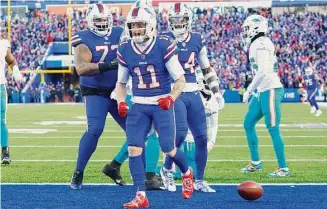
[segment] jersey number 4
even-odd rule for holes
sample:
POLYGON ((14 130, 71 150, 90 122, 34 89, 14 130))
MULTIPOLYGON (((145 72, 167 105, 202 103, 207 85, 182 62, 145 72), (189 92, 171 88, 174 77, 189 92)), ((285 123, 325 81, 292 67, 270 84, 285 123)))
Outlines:
POLYGON ((194 69, 195 65, 195 52, 192 52, 190 55, 190 56, 188 60, 184 65, 184 69, 187 70, 189 70, 191 74, 194 74, 195 72, 195 67, 194 69))
POLYGON ((160 86, 160 82, 157 81, 157 79, 154 66, 153 65, 149 65, 146 67, 146 71, 150 73, 151 79, 151 83, 147 84, 145 83, 141 73, 141 71, 140 67, 138 67, 134 68, 134 71, 138 77, 138 79, 139 81, 137 86, 139 89, 156 88, 160 86))

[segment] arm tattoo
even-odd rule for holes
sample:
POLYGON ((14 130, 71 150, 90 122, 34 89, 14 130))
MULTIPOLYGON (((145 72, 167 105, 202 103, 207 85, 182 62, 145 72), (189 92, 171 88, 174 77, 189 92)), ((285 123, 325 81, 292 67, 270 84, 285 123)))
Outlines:
POLYGON ((79 76, 91 76, 96 74, 99 73, 99 68, 97 63, 91 63, 92 58, 92 54, 88 47, 82 43, 75 48, 75 53, 74 57, 75 67, 77 72, 79 76))
POLYGON ((172 90, 171 95, 176 101, 176 99, 181 93, 184 89, 186 81, 184 75, 183 75, 179 77, 175 82, 174 86, 172 90))

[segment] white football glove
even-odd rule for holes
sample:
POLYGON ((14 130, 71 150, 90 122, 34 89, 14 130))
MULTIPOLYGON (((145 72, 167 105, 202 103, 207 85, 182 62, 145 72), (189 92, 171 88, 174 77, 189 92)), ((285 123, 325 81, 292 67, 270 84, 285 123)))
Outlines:
POLYGON ((13 76, 15 81, 18 82, 23 82, 24 80, 24 78, 20 72, 18 66, 15 65, 13 68, 13 76))
POLYGON ((225 101, 222 95, 220 94, 222 93, 215 93, 215 96, 218 103, 219 108, 218 109, 219 111, 224 108, 225 102, 225 101))
POLYGON ((247 104, 250 96, 250 93, 247 91, 245 91, 243 95, 243 102, 247 104))
POLYGON ((213 149, 214 145, 215 144, 211 141, 210 140, 207 144, 207 147, 208 153, 213 149))

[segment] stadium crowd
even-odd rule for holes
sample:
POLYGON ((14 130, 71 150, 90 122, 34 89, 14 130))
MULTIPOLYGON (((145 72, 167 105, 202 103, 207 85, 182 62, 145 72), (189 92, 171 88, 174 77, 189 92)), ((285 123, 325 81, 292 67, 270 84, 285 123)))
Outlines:
MULTIPOLYGON (((269 20, 270 35, 276 46, 276 52, 279 63, 279 74, 283 83, 286 88, 299 88, 300 83, 305 84, 302 79, 302 75, 306 67, 312 64, 320 78, 322 86, 327 84, 327 16, 315 13, 297 14, 285 14, 274 16, 268 13, 264 14, 269 20)), ((194 16, 193 27, 195 31, 202 33, 206 41, 209 56, 212 66, 220 77, 222 89, 238 89, 246 84, 246 80, 251 79, 252 74, 249 70, 247 56, 242 46, 242 41, 240 37, 242 23, 247 16, 247 13, 240 11, 232 11, 227 13, 221 14, 214 13, 209 10, 195 12, 194 16)), ((55 41, 68 41, 68 19, 66 15, 62 16, 49 13, 45 11, 35 10, 28 12, 24 18, 15 16, 11 25, 12 51, 20 66, 21 70, 38 68, 49 43, 55 41)), ((72 18, 73 32, 87 28, 84 12, 74 10, 72 18)), ((158 16, 158 30, 163 31, 167 30, 167 13, 160 13, 158 16)), ((113 14, 114 25, 123 25, 125 19, 119 14, 113 14)), ((70 89, 66 89, 67 94, 70 89)))

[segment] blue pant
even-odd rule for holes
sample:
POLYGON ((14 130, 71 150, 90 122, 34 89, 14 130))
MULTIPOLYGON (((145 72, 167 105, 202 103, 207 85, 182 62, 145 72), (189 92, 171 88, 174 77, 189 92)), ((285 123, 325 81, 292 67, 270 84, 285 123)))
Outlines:
POLYGON ((122 129, 127 130, 125 125, 126 119, 118 115, 117 101, 110 98, 106 96, 94 95, 89 95, 84 97, 84 102, 87 119, 87 129, 80 141, 78 157, 76 170, 84 171, 86 165, 91 156, 95 150, 97 146, 98 140, 102 133, 104 129, 108 111, 122 129))
POLYGON ((319 107, 315 98, 317 92, 317 88, 313 89, 308 90, 308 100, 311 106, 313 107, 314 106, 318 111, 319 109, 319 107))
POLYGON ((160 146, 163 152, 171 152, 174 148, 175 124, 173 107, 166 111, 162 110, 158 105, 153 105, 133 104, 127 116, 126 127, 126 133, 129 146, 144 147, 145 140, 150 130, 153 122, 158 133, 160 146))
MULTIPOLYGON (((200 95, 198 91, 194 92, 184 92, 180 95, 176 101, 174 106, 175 110, 176 128, 176 147, 180 148, 186 137, 187 133, 189 127, 191 131, 194 138, 196 148, 195 149, 195 160, 197 169, 196 178, 198 180, 203 180, 204 176, 204 170, 206 166, 207 160, 207 135, 206 118, 205 111, 200 95)), ((172 162, 169 158, 165 158, 165 166, 168 170, 172 168, 172 162)))

